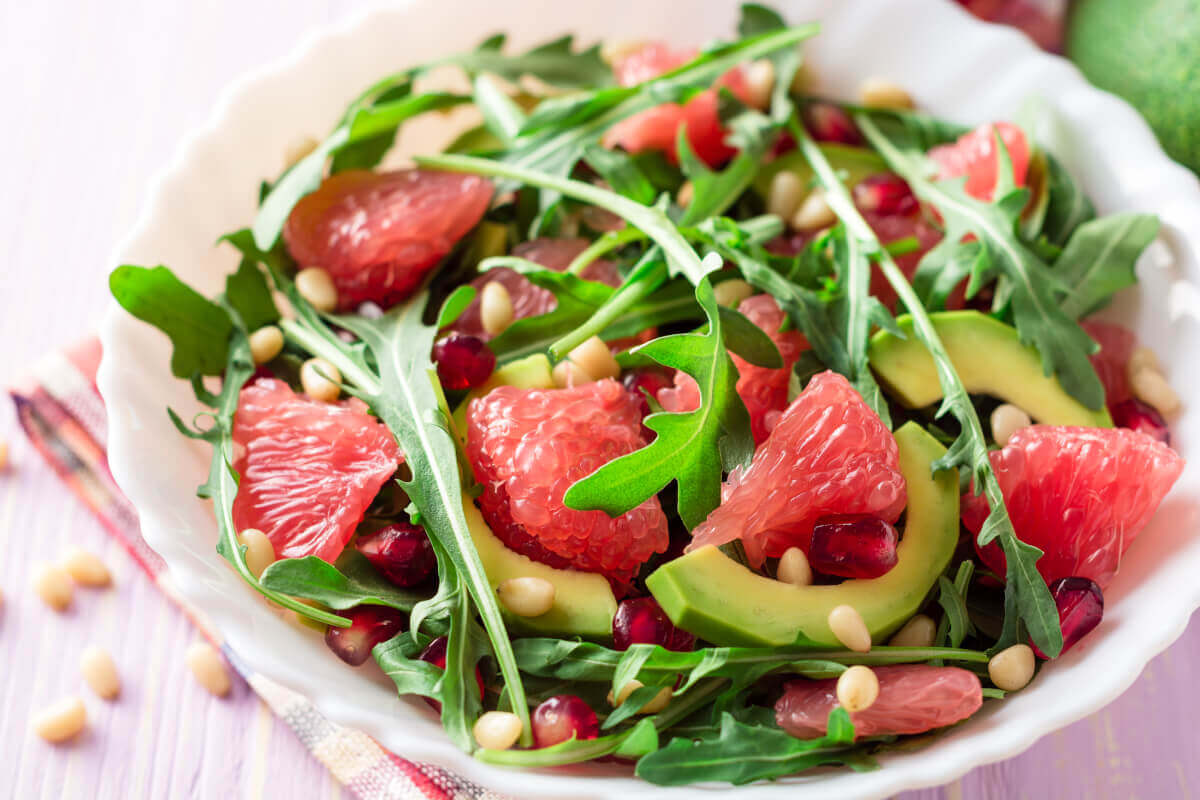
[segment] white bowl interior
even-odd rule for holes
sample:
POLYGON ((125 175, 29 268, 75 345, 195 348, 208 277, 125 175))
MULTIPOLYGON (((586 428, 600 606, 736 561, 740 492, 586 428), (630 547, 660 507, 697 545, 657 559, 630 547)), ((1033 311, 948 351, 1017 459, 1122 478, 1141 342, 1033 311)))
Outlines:
MULTIPOLYGON (((1142 120, 1125 103, 1091 88, 1067 62, 1039 53, 1018 33, 973 21, 953 3, 903 0, 888 3, 788 0, 778 5, 791 22, 821 19, 824 31, 806 48, 826 91, 847 98, 868 75, 885 75, 910 89, 923 107, 966 123, 1011 116, 1032 95, 1054 112, 1040 133, 1104 213, 1127 209, 1158 212, 1164 221, 1167 246, 1141 266, 1142 285, 1122 297, 1109 314, 1128 323, 1162 356, 1173 384, 1186 397, 1195 396, 1198 377, 1184 367, 1196 360, 1200 322, 1198 281, 1200 190, 1193 175, 1166 159, 1142 120)), ((169 264, 184 280, 213 293, 237 263, 231 250, 212 247, 216 236, 252 221, 258 180, 276 173, 287 145, 301 135, 320 135, 333 124, 348 98, 382 74, 473 45, 496 30, 510 30, 512 46, 522 47, 571 30, 583 39, 659 37, 684 45, 730 35, 736 20, 735 6, 716 0, 692 3, 684 14, 678 4, 640 0, 547 4, 459 0, 451 13, 435 0, 418 0, 361 15, 340 29, 311 37, 292 57, 232 86, 209 125, 189 140, 157 183, 137 227, 111 263, 169 264)), ((482 765, 452 747, 425 706, 397 698, 388 681, 371 669, 350 670, 325 648, 320 637, 273 612, 224 565, 213 549, 217 534, 210 510, 193 495, 207 468, 207 452, 176 434, 164 410, 168 405, 186 415, 199 410, 186 383, 170 378, 167 340, 113 306, 106 317, 100 386, 110 409, 110 462, 116 479, 139 510, 146 540, 164 557, 183 596, 208 615, 251 668, 308 696, 332 720, 362 729, 399 754, 448 767, 493 788, 532 797, 658 797, 679 793, 637 781, 621 768, 603 765, 518 774, 482 765)), ((1177 637, 1200 600, 1200 502, 1200 475, 1192 463, 1124 564, 1108 593, 1106 618, 1095 634, 1045 671, 1031 687, 916 752, 885 756, 883 769, 870 773, 828 772, 750 788, 700 787, 731 797, 874 797, 950 780, 977 765, 1016 754, 1043 735, 1101 707, 1130 685, 1149 659, 1177 637)), ((1200 416, 1192 413, 1174 422, 1175 446, 1187 457, 1200 453, 1200 416)))

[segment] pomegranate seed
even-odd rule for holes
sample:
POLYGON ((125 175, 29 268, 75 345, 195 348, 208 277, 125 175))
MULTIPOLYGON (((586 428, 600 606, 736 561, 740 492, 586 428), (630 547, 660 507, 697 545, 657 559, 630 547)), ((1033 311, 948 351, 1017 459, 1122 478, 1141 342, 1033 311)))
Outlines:
POLYGON ((1135 398, 1130 398, 1112 407, 1111 413, 1115 426, 1136 430, 1169 445, 1170 441, 1170 433, 1165 419, 1153 408, 1135 398))
POLYGON ((813 569, 824 574, 847 578, 875 578, 887 573, 897 562, 898 535, 894 527, 883 519, 865 514, 831 515, 819 518, 814 525, 808 557, 813 569))
POLYGON ((496 360, 494 353, 477 337, 455 334, 437 341, 433 349, 433 359, 436 363, 439 378, 444 388, 451 390, 469 389, 482 384, 494 371, 496 360))
POLYGON ((693 650, 696 638, 691 634, 678 628, 673 624, 653 597, 642 597, 622 600, 613 619, 614 649, 624 651, 634 644, 658 644, 669 650, 683 652, 693 650))
MULTIPOLYGON (((432 664, 440 669, 445 670, 447 662, 447 637, 443 636, 433 639, 419 655, 418 659, 432 664)), ((484 698, 485 687, 481 672, 477 666, 475 672, 479 693, 480 700, 484 698)), ((430 698, 426 698, 426 702, 436 711, 440 713, 441 709, 441 703, 430 698)))
POLYGON ((969 299, 964 299, 964 307, 979 311, 986 314, 991 313, 995 297, 995 284, 990 284, 985 286, 980 287, 976 294, 969 299))
POLYGON ((532 731, 535 748, 549 747, 569 740, 573 737, 578 740, 594 739, 598 736, 599 730, 597 715, 581 698, 573 695, 556 695, 538 705, 534 711, 531 720, 532 731))
POLYGON ((436 569, 436 555, 423 528, 407 522, 402 522, 389 525, 370 534, 359 538, 355 546, 390 582, 402 587, 411 587, 421 583, 436 569))
POLYGON ((650 397, 657 397, 658 391, 662 389, 674 386, 673 377, 665 370, 650 367, 630 371, 623 379, 624 386, 634 395, 642 409, 642 416, 649 415, 651 409, 646 396, 647 392, 650 397))
POLYGON ((846 112, 837 106, 829 103, 816 102, 807 106, 803 112, 803 119, 806 129, 815 140, 821 142, 831 142, 852 145, 859 145, 863 143, 863 137, 846 112))
MULTIPOLYGON (((1066 653, 1072 646, 1098 626, 1103 616, 1104 599, 1101 589, 1095 582, 1083 577, 1066 577, 1054 581, 1050 586, 1051 593, 1055 600, 1063 636, 1063 645, 1061 653, 1066 653)), ((1034 645, 1033 650, 1038 657, 1044 659, 1048 657, 1034 645)))
POLYGON ((368 659, 374 646, 388 640, 403 631, 406 617, 404 613, 390 607, 373 605, 362 605, 337 613, 350 620, 351 625, 345 628, 329 626, 324 639, 328 647, 342 660, 352 666, 359 666, 368 659))
POLYGON ((908 215, 918 207, 916 199, 907 183, 897 175, 890 173, 879 173, 867 177, 854 186, 853 194, 856 205, 862 210, 869 211, 882 215, 908 215))

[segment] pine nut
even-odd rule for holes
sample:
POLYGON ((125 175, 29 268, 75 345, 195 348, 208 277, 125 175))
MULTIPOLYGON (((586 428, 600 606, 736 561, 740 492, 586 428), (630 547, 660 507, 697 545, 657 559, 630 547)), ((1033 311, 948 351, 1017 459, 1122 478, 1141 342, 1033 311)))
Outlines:
POLYGON ((1031 418, 1025 411, 1014 405, 1005 403, 998 406, 994 409, 990 417, 990 423, 993 439, 1001 447, 1005 446, 1017 431, 1032 424, 1031 418))
POLYGON ((484 285, 480 297, 480 316, 482 327, 489 335, 496 336, 504 332, 513 321, 514 315, 514 310, 511 296, 506 286, 498 281, 490 281, 484 285))
POLYGON ((119 695, 121 686, 119 676, 111 655, 103 648, 93 645, 85 649, 82 654, 80 663, 81 673, 85 681, 94 692, 101 698, 110 700, 115 698, 119 695))
POLYGON ((719 305, 736 309, 741 302, 754 294, 754 288, 747 282, 741 279, 730 279, 717 284, 713 287, 715 299, 719 305))
POLYGON ((853 607, 849 605, 839 605, 830 611, 827 622, 834 636, 846 647, 857 652, 869 652, 871 648, 871 635, 860 613, 853 607))
POLYGON ((300 372, 301 385, 307 395, 314 399, 329 402, 337 400, 340 394, 340 383, 342 379, 340 372, 326 360, 318 358, 311 358, 302 365, 300 372))
POLYGON ((312 153, 319 145, 319 141, 312 137, 305 136, 294 140, 286 147, 284 157, 285 167, 289 168, 293 166, 298 162, 312 153))
POLYGON ((513 613, 522 617, 537 617, 546 613, 553 607, 556 591, 554 584, 542 578, 534 577, 520 577, 506 580, 499 583, 497 591, 501 603, 513 613))
POLYGON ((768 213, 778 216, 785 221, 791 219, 796 213, 804 199, 805 187, 803 182, 796 173, 782 169, 773 176, 769 185, 766 203, 766 209, 768 213))
POLYGON ((36 714, 31 721, 32 730, 43 740, 53 743, 61 743, 73 738, 83 731, 87 722, 87 712, 82 700, 75 695, 61 699, 36 714))
POLYGON ((569 388, 592 382, 594 380, 573 362, 569 360, 563 360, 556 365, 551 372, 556 388, 569 388))
POLYGON ((208 643, 197 641, 190 645, 185 654, 185 660, 194 677, 199 684, 213 695, 223 697, 231 691, 232 685, 228 670, 223 659, 216 650, 208 643))
POLYGON ((515 713, 500 711, 488 711, 479 717, 473 727, 473 735, 480 747, 487 750, 506 750, 512 747, 520 738, 522 731, 522 724, 520 719, 515 713))
POLYGON ((600 54, 602 59, 610 65, 631 55, 645 48, 649 42, 644 39, 621 39, 605 41, 601 45, 600 54))
POLYGON ((914 103, 910 94, 897 84, 879 77, 869 77, 860 84, 858 92, 861 104, 870 107, 905 110, 914 108, 914 103))
POLYGON ((776 75, 774 63, 767 59, 761 59, 753 62, 747 66, 744 72, 745 88, 748 103, 752 108, 765 109, 770 105, 771 97, 775 82, 776 75))
POLYGON ((1016 691, 1025 687, 1031 680, 1035 671, 1035 657, 1031 648, 1026 644, 1017 644, 1009 647, 993 656, 988 663, 989 676, 996 687, 1006 691, 1016 691))
POLYGON ((1130 383, 1131 389, 1135 397, 1153 408, 1165 417, 1172 415, 1180 409, 1181 401, 1179 397, 1169 384, 1162 373, 1150 368, 1142 368, 1132 376, 1130 383))
POLYGON ((72 582, 68 573, 61 566, 42 563, 34 566, 32 573, 32 585, 34 590, 46 605, 57 611, 62 611, 70 606, 73 595, 72 582))
POLYGON ((573 362, 593 380, 599 380, 605 378, 616 378, 620 373, 620 367, 609 349, 607 344, 597 336, 593 336, 571 350, 567 358, 573 362))
POLYGON ((694 194, 694 186, 690 180, 684 182, 677 191, 676 198, 676 204, 682 208, 686 208, 691 204, 694 194))
POLYGON ((67 553, 62 562, 63 568, 77 584, 92 587, 104 587, 111 584, 111 572, 100 558, 91 553, 78 548, 73 548, 67 553))
POLYGON ((807 586, 812 584, 813 576, 812 569, 805 553, 799 547, 789 547, 781 556, 778 564, 776 576, 779 581, 798 586, 807 586))
POLYGON ((239 534, 239 541, 246 547, 245 558, 247 567, 256 579, 260 577, 267 567, 276 561, 274 546, 269 539, 262 531, 255 529, 246 529, 239 534))
POLYGON ((810 232, 819 230, 835 224, 838 218, 836 214, 827 202, 825 190, 816 187, 804 199, 790 221, 793 228, 800 232, 810 232))
POLYGON ((263 364, 272 360, 282 352, 284 345, 284 337, 282 332, 276 325, 266 325, 253 332, 249 337, 249 343, 254 364, 263 364))
POLYGON ((1132 381, 1133 376, 1143 369, 1148 368, 1160 373, 1162 373, 1163 369, 1160 361, 1155 352, 1149 348, 1143 346, 1139 346, 1132 351, 1126 366, 1126 373, 1128 378, 1132 381))
MULTIPOLYGON (((672 698, 672 690, 669 686, 663 688, 647 703, 636 713, 642 714, 654 714, 666 708, 672 698)), ((630 679, 620 690, 615 697, 610 689, 607 698, 610 705, 614 707, 622 705, 634 691, 645 687, 643 683, 636 679, 630 679)))
POLYGON ((909 647, 922 648, 932 646, 936 635, 937 624, 928 616, 923 614, 917 614, 908 620, 889 640, 888 646, 899 647, 909 647))
POLYGON ((338 305, 338 293, 331 276, 327 271, 319 267, 309 267, 299 271, 295 277, 295 286, 300 296, 316 309, 323 312, 330 312, 336 309, 338 305))
POLYGON ((880 685, 876 674, 869 667, 861 665, 854 665, 846 669, 839 678, 836 685, 836 694, 838 702, 847 712, 854 713, 866 710, 875 702, 879 695, 880 685))

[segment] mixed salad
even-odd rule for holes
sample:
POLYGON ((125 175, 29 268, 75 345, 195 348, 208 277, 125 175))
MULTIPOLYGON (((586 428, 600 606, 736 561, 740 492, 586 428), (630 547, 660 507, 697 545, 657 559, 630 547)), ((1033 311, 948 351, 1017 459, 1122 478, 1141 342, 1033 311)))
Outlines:
POLYGON ((1088 316, 1134 280, 1134 262, 1158 232, 1153 215, 1098 216, 1074 180, 1018 123, 997 120, 972 129, 916 112, 904 90, 881 80, 864 86, 861 106, 829 100, 808 89, 801 48, 818 25, 789 26, 768 7, 744 6, 736 40, 685 50, 656 42, 577 50, 569 37, 511 56, 499 35, 468 52, 382 78, 352 101, 331 133, 262 188, 254 225, 221 238, 242 257, 219 297, 204 298, 164 267, 119 266, 110 278, 116 300, 172 339, 172 369, 211 411, 175 426, 212 446, 211 470, 199 493, 212 501, 220 532, 218 551, 252 588, 323 633, 331 651, 353 667, 372 659, 403 694, 426 697, 454 743, 488 763, 537 768, 615 757, 655 784, 772 779, 824 764, 861 769, 903 737, 951 726, 1018 689, 1101 622, 1104 587, 1182 469, 1164 420, 1179 407, 1156 359, 1123 328, 1088 316), (478 119, 447 147, 399 170, 379 167, 407 120, 467 106, 478 119), (429 71, 452 66, 467 75, 467 92, 426 88, 429 71))

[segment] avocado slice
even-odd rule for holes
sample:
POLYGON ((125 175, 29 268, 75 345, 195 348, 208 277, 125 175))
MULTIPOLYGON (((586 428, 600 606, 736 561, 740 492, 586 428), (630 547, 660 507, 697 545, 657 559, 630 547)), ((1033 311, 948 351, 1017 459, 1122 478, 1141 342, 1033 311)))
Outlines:
MULTIPOLYGON (((1107 409, 1092 410, 1085 407, 1064 390, 1056 377, 1045 375, 1037 349, 1021 344, 1014 328, 975 310, 930 313, 935 329, 944 344, 955 369, 969 393, 990 395, 1020 407, 1036 421, 1045 424, 1096 427, 1113 427, 1107 409)), ((868 352, 869 362, 884 388, 906 408, 919 408, 931 405, 943 397, 932 357, 914 335, 911 317, 905 315, 896 319, 905 339, 883 331, 872 337, 868 352)))
POLYGON ((726 646, 782 646, 795 644, 842 647, 827 625, 828 614, 836 605, 849 604, 860 612, 876 642, 894 632, 919 609, 930 590, 950 562, 959 538, 959 478, 953 469, 932 474, 932 464, 947 450, 918 424, 909 422, 896 431, 900 468, 908 486, 907 522, 897 551, 898 563, 885 575, 872 579, 849 580, 837 585, 794 586, 762 576, 722 554, 716 547, 706 546, 663 565, 646 579, 647 586, 674 624, 714 644, 726 646))
MULTIPOLYGON (((844 173, 847 185, 851 188, 869 175, 890 171, 885 160, 874 151, 866 148, 827 143, 823 143, 818 146, 835 170, 844 173)), ((814 176, 812 168, 799 150, 792 150, 763 165, 753 183, 754 191, 764 198, 768 193, 771 182, 777 172, 786 171, 794 172, 805 186, 810 185, 814 176)))

